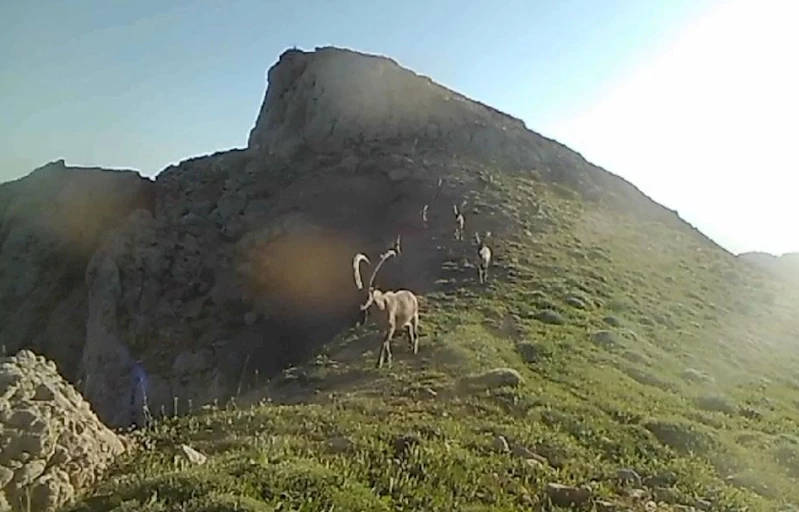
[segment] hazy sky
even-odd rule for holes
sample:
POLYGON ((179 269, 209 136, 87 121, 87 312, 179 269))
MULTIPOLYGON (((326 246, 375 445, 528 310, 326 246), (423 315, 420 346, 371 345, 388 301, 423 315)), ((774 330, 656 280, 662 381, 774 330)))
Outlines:
POLYGON ((51 159, 65 158, 68 164, 134 168, 149 176, 185 158, 245 145, 264 95, 266 70, 287 47, 307 49, 331 44, 384 55, 445 85, 523 119, 529 128, 567 144, 591 161, 628 179, 733 252, 758 249, 778 253, 799 250, 799 208, 791 196, 799 193, 799 166, 787 150, 797 142, 799 74, 796 63, 798 2, 794 0, 626 0, 395 1, 139 0, 135 2, 30 0, 3 3, 0 16, 0 182, 19 177, 51 159))

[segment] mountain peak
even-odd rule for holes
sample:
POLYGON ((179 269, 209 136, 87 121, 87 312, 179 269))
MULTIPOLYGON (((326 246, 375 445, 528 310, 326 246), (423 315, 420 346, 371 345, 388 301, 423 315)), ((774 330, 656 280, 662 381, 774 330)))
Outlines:
POLYGON ((479 157, 493 159, 512 159, 516 165, 531 165, 535 159, 535 139, 522 121, 464 96, 399 65, 395 60, 386 57, 333 47, 325 47, 309 52, 294 49, 286 50, 268 72, 269 85, 256 123, 250 134, 248 144, 250 148, 278 154, 291 153, 302 145, 317 149, 336 149, 351 144, 378 141, 418 147, 429 144, 455 152, 477 152, 479 157))

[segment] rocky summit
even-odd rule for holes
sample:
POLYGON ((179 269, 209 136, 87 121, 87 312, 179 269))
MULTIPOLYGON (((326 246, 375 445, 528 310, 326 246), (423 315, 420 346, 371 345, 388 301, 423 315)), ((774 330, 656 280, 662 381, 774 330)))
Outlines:
POLYGON ((0 345, 7 354, 35 354, 48 358, 110 428, 145 427, 122 437, 138 448, 118 457, 102 480, 68 501, 70 511, 461 510, 584 509, 605 510, 793 510, 799 474, 798 292, 782 278, 732 255, 621 178, 584 160, 578 153, 527 128, 522 121, 458 94, 383 57, 329 47, 284 52, 268 72, 269 84, 247 147, 185 160, 147 181, 135 172, 79 168, 55 161, 0 189, 0 345), (365 326, 360 308, 368 293, 354 286, 353 256, 365 253, 364 276, 400 236, 400 251, 384 263, 373 284, 383 290, 410 289, 419 299, 419 352, 414 354, 400 325, 394 337, 392 365, 375 368, 384 332, 373 309, 365 326), (477 233, 492 252, 486 283, 479 283, 477 233))

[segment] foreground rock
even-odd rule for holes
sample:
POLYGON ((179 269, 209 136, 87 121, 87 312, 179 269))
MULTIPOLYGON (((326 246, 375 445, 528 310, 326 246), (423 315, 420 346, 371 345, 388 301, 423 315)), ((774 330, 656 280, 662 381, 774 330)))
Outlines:
POLYGON ((30 510, 40 512, 52 511, 72 499, 76 493, 92 485, 112 460, 124 451, 124 445, 118 437, 100 422, 88 404, 58 373, 54 363, 25 349, 14 356, 0 359, 0 510, 30 510))
POLYGON ((484 372, 463 376, 457 383, 457 389, 462 392, 476 392, 494 389, 504 387, 517 387, 521 385, 524 379, 518 371, 512 368, 495 368, 484 372))

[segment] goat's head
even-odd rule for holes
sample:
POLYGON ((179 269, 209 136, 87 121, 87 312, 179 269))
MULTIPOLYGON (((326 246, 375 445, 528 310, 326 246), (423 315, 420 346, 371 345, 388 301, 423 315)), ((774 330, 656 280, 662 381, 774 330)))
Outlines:
MULTIPOLYGON (((361 310, 366 310, 375 302, 381 310, 384 308, 384 296, 382 291, 375 289, 374 282, 376 275, 383 264, 388 258, 397 256, 397 252, 392 248, 381 255, 380 261, 376 264, 369 281, 367 289, 368 295, 366 302, 361 306, 361 310)), ((359 290, 363 289, 363 282, 361 278, 359 266, 361 261, 365 261, 369 264, 369 259, 364 255, 359 253, 354 257, 353 264, 354 274, 356 285, 359 290)), ((399 243, 400 238, 398 237, 396 243, 398 249, 399 243)))
POLYGON ((486 245, 486 240, 492 235, 491 231, 487 231, 483 239, 482 240, 480 236, 478 231, 474 233, 474 238, 476 243, 480 248, 486 245))
POLYGON ((384 310, 386 306, 386 301, 384 292, 378 289, 371 289, 366 302, 360 306, 361 311, 364 311, 370 308, 373 304, 377 306, 379 310, 384 310))

